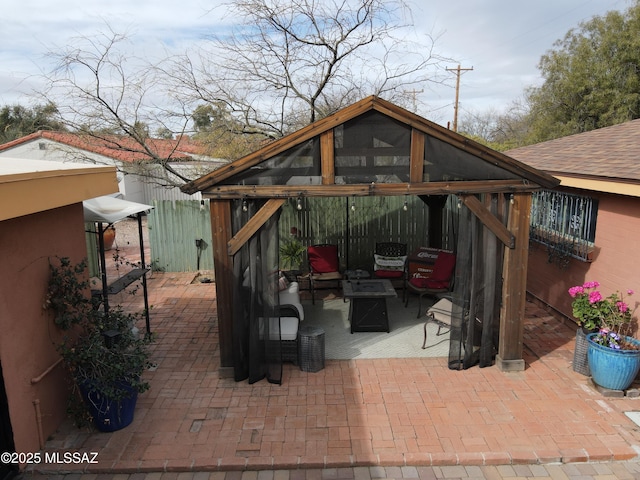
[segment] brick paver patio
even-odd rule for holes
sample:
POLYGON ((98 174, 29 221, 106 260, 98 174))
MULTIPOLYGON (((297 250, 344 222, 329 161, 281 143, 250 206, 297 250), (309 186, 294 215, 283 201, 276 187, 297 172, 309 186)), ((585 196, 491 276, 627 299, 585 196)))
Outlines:
MULTIPOLYGON (((635 459, 640 451, 638 427, 623 412, 640 410, 640 398, 607 398, 595 390, 586 378, 571 369, 575 331, 529 302, 524 346, 526 371, 506 374, 494 367, 449 371, 445 358, 327 360, 324 369, 316 373, 303 372, 293 364, 284 364, 283 385, 270 385, 265 380, 252 385, 220 377, 215 294, 215 283, 192 283, 195 274, 154 273, 149 279, 152 330, 156 337, 152 357, 158 368, 145 373, 152 389, 140 395, 133 424, 115 433, 90 433, 65 423, 46 445, 46 450, 98 452, 99 464, 76 468, 96 472, 210 471, 364 467, 522 465, 635 459)), ((133 308, 142 304, 142 297, 122 294, 119 302, 133 308)), ((64 471, 75 468, 65 464, 64 471)))

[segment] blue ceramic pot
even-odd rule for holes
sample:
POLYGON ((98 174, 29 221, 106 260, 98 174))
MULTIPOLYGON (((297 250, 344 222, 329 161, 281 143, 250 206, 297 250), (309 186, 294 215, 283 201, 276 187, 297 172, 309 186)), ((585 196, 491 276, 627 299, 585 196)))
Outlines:
POLYGON ((109 398, 100 392, 90 388, 86 382, 78 385, 83 399, 92 417, 94 426, 100 431, 105 432, 111 432, 122 429, 130 424, 133 420, 138 393, 136 389, 128 385, 120 385, 129 392, 129 396, 119 400, 114 400, 109 398))
MULTIPOLYGON (((598 333, 592 333, 587 335, 588 348, 587 354, 589 367, 593 381, 598 385, 605 388, 613 390, 625 390, 632 384, 640 369, 640 350, 617 350, 597 344, 592 339, 598 333)), ((640 341, 630 337, 624 337, 629 342, 640 346, 640 341)))

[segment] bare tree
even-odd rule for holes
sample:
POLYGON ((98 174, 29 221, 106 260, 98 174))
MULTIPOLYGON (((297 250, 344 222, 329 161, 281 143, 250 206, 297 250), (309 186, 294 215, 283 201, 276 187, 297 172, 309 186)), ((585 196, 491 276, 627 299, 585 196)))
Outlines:
POLYGON ((413 86, 422 88, 427 81, 439 82, 435 67, 444 60, 433 53, 434 41, 429 35, 419 44, 409 38, 410 22, 404 21, 411 13, 403 0, 236 0, 226 6, 239 24, 229 35, 212 36, 209 43, 197 53, 183 56, 162 67, 182 93, 183 99, 226 106, 245 134, 259 134, 271 138, 277 138, 327 115, 367 95, 379 95, 400 104, 407 103, 406 91, 413 86))
POLYGON ((418 44, 411 26, 409 9, 402 0, 234 0, 226 6, 235 23, 229 35, 210 36, 199 50, 196 43, 190 53, 152 62, 131 56, 127 35, 114 32, 108 25, 105 31, 89 38, 74 39, 69 46, 50 53, 57 67, 46 79, 49 86, 43 97, 58 106, 60 117, 69 130, 81 133, 109 145, 113 149, 140 153, 161 168, 133 171, 153 178, 156 183, 173 186, 189 181, 193 175, 173 167, 180 145, 172 152, 160 154, 149 132, 161 132, 165 139, 171 131, 177 139, 185 133, 203 132, 192 126, 202 106, 212 106, 216 125, 212 126, 206 139, 219 139, 234 147, 225 151, 241 156, 261 141, 280 137, 368 95, 378 95, 402 105, 415 100, 407 91, 425 88, 425 83, 440 81, 436 67, 445 60, 433 53, 434 40, 428 35, 418 44))
POLYGON ((149 159, 145 164, 155 164, 162 168, 144 168, 137 164, 121 166, 125 173, 141 173, 160 185, 171 186, 179 185, 191 180, 172 166, 172 160, 177 160, 179 141, 169 153, 158 148, 158 143, 150 137, 149 128, 152 124, 159 131, 170 131, 182 135, 187 126, 191 116, 186 112, 168 105, 165 98, 160 96, 158 89, 159 84, 154 70, 144 62, 120 50, 129 40, 125 34, 116 33, 107 26, 107 31, 90 38, 84 37, 71 40, 73 45, 48 54, 57 66, 46 77, 48 88, 42 94, 47 101, 58 106, 60 121, 70 130, 84 137, 85 142, 92 142, 115 151, 127 152, 149 159))
POLYGON ((462 118, 460 131, 465 135, 475 139, 497 150, 502 151, 526 145, 529 132, 529 109, 526 103, 526 99, 516 98, 503 113, 494 109, 490 109, 481 113, 466 111, 462 118))

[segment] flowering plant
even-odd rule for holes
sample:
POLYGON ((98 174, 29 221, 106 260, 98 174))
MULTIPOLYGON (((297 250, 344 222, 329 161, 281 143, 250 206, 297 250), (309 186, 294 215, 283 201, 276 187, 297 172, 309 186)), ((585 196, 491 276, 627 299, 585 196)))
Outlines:
POLYGON ((592 337, 592 340, 597 344, 617 350, 619 350, 624 347, 626 349, 626 341, 617 333, 606 328, 601 328, 597 334, 592 337))
MULTIPOLYGON (((600 284, 594 281, 592 282, 586 282, 582 285, 571 287, 568 291, 569 295, 574 299, 572 303, 573 314, 577 319, 579 324, 588 330, 596 330, 605 326, 616 327, 631 321, 631 313, 627 305, 618 293, 613 294, 606 298, 597 290, 600 284)), ((630 295, 634 293, 630 289, 627 293, 630 295)))
MULTIPOLYGON (((578 320, 578 324, 589 330, 599 330, 598 334, 593 339, 596 343, 616 349, 626 346, 624 336, 630 333, 632 311, 619 292, 614 293, 604 298, 598 289, 600 284, 594 280, 593 282, 586 282, 580 286, 571 287, 568 292, 570 296, 574 299, 572 303, 573 314, 578 320)), ((633 290, 627 290, 627 295, 633 295, 633 290)))

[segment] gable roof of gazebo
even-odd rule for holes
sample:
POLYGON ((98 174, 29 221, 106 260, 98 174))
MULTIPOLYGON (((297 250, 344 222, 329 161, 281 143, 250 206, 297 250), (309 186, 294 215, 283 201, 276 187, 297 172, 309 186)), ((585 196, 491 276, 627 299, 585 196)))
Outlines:
POLYGON ((548 174, 480 144, 375 96, 370 96, 329 116, 268 144, 256 151, 185 185, 182 189, 187 193, 201 192, 207 198, 235 198, 254 197, 281 198, 301 196, 316 196, 417 195, 459 193, 510 192, 555 186, 559 182, 548 174), (370 160, 375 157, 383 160, 370 160))

